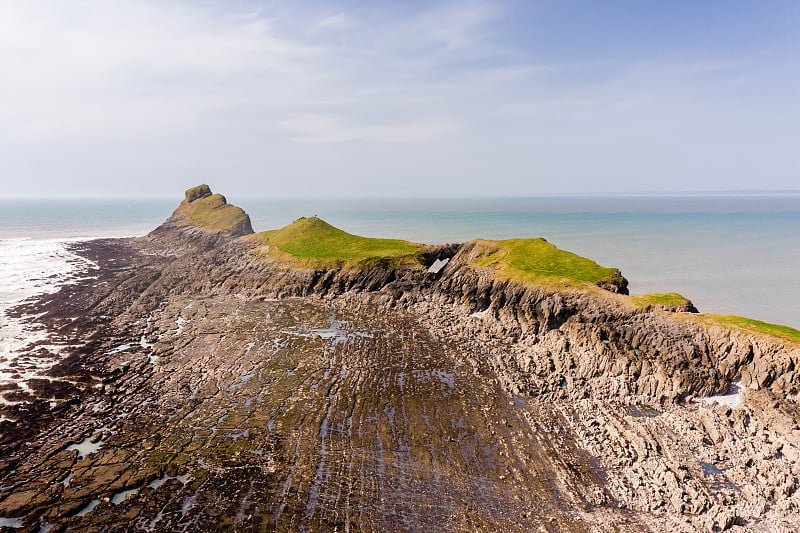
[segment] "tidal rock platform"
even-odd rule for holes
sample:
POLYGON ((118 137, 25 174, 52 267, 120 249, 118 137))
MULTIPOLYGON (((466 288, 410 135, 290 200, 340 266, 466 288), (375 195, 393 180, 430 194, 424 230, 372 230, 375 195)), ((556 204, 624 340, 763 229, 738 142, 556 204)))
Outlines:
POLYGON ((563 253, 547 242, 486 241, 436 246, 353 236, 312 217, 269 232, 253 233, 248 215, 202 185, 190 190, 173 216, 146 237, 74 243, 73 250, 99 266, 84 277, 16 310, 43 324, 67 354, 37 382, 0 393, 20 400, 3 404, 0 426, 0 531, 66 531, 797 531, 800 527, 800 376, 796 372, 800 349, 792 337, 747 329, 699 312, 675 296, 627 297, 627 282, 618 271, 563 253), (427 267, 447 261, 435 274, 427 267))

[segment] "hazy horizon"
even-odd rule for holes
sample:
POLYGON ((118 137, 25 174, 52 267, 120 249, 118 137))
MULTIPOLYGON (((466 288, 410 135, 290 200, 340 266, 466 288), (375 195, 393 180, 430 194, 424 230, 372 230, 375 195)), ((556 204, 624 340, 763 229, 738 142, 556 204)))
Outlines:
MULTIPOLYGON (((340 195, 290 194, 272 196, 238 192, 234 192, 232 198, 246 196, 247 199, 262 200, 323 200, 327 199, 363 201, 367 200, 390 201, 395 199, 410 200, 473 200, 477 201, 543 199, 556 199, 560 198, 577 199, 634 199, 703 198, 731 198, 753 196, 791 197, 800 195, 800 189, 774 190, 762 190, 754 189, 749 190, 668 191, 594 192, 553 192, 542 194, 508 195, 486 193, 457 195, 453 194, 409 194, 361 195, 348 193, 340 195)), ((146 200, 181 201, 185 190, 169 192, 151 196, 117 194, 113 195, 93 195, 89 194, 75 195, 0 195, 0 200, 62 201, 97 200, 146 200)), ((213 193, 218 193, 228 197, 232 193, 210 186, 213 193)))
POLYGON ((305 1, 288 3, 248 0, 197 3, 184 0, 112 0, 100 3, 75 0, 28 3, 0 0, 0 62, 5 78, 0 90, 0 196, 17 198, 34 196, 171 197, 202 181, 223 194, 268 197, 466 197, 654 194, 797 189, 800 161, 795 154, 800 125, 800 4, 793 2, 719 4, 715 2, 539 2, 478 0, 395 3, 305 1))

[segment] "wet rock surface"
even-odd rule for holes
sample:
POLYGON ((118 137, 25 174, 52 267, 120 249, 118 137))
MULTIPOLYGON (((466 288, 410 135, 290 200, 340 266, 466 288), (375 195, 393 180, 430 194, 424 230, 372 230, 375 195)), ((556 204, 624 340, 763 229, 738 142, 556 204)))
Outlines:
POLYGON ((204 233, 171 220, 145 238, 79 243, 74 250, 99 265, 93 275, 18 309, 45 325, 66 353, 40 381, 1 394, 26 396, 22 402, 2 405, 0 431, 0 527, 23 531, 195 531, 216 529, 250 531, 408 531, 433 530, 576 531, 794 531, 800 528, 800 431, 797 408, 797 350, 684 321, 674 313, 625 306, 613 295, 555 291, 494 280, 468 265, 467 251, 450 246, 430 254, 454 256, 437 275, 416 269, 377 268, 367 271, 293 270, 254 254, 240 239, 204 233), (733 381, 742 382, 736 407, 695 400, 731 390, 733 381))

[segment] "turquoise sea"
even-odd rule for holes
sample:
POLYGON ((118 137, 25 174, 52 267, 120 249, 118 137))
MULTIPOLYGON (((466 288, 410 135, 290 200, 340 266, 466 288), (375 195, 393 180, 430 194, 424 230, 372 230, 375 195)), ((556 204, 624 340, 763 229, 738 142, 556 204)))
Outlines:
MULTIPOLYGON (((622 270, 633 293, 679 292, 690 298, 701 311, 741 315, 800 328, 800 194, 784 194, 641 197, 564 197, 501 199, 300 200, 263 199, 229 196, 228 201, 241 206, 250 214, 255 231, 280 227, 299 217, 316 215, 350 232, 371 236, 403 238, 426 243, 461 242, 477 237, 498 238, 542 236, 558 246, 622 270)), ((144 235, 171 214, 175 200, 0 200, 0 312, 15 301, 41 290, 55 290, 59 274, 77 261, 62 250, 65 239, 144 235)))

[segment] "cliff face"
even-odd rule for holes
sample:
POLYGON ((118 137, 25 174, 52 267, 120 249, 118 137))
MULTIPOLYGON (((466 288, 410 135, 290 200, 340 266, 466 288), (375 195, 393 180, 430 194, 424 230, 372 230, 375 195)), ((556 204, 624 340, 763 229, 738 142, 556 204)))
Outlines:
POLYGON ((25 427, 0 421, 0 517, 20 517, 31 532, 45 522, 76 529, 230 530, 418 530, 711 531, 739 527, 768 531, 800 527, 800 434, 796 402, 798 349, 773 340, 694 322, 692 314, 633 304, 627 296, 591 284, 532 284, 496 277, 492 268, 479 266, 473 245, 428 246, 419 256, 422 267, 449 260, 436 274, 416 265, 377 262, 366 268, 301 268, 267 253, 239 222, 225 231, 208 231, 209 219, 188 211, 212 194, 203 186, 190 190, 175 215, 143 239, 88 242, 75 250, 100 264, 98 278, 79 282, 31 308, 72 351, 49 378, 73 383, 74 392, 29 405, 3 406, 1 415, 31 422, 25 427), (694 400, 731 391, 716 403, 694 400))
MULTIPOLYGON (((212 247, 227 249, 226 266, 236 273, 226 272, 219 289, 248 295, 274 297, 311 296, 334 297, 350 292, 363 293, 389 306, 410 309, 442 305, 454 306, 474 320, 457 320, 453 327, 461 334, 472 334, 477 317, 482 330, 517 347, 516 353, 502 363, 504 367, 518 369, 509 383, 518 394, 526 390, 525 383, 535 377, 539 386, 549 383, 579 396, 611 394, 643 398, 656 403, 683 401, 725 392, 734 381, 753 391, 766 388, 779 397, 795 396, 800 390, 800 376, 794 371, 800 356, 797 349, 768 338, 751 337, 735 330, 697 325, 682 314, 683 306, 673 313, 660 306, 636 307, 612 293, 623 291, 628 282, 620 276, 620 285, 612 291, 561 290, 494 278, 489 271, 472 266, 474 253, 469 244, 431 247, 423 259, 426 267, 442 257, 451 260, 444 270, 435 275, 422 270, 398 266, 357 269, 300 269, 258 255, 250 243, 228 239, 205 241, 190 227, 167 231, 160 241, 175 248, 175 241, 203 242, 212 247)), ((204 258, 195 268, 203 269, 204 258)))
POLYGON ((731 330, 698 326, 682 315, 653 309, 635 308, 608 295, 579 292, 554 292, 547 289, 494 280, 470 268, 451 268, 437 284, 436 291, 448 300, 479 313, 482 326, 494 336, 524 347, 509 365, 527 372, 540 373, 551 376, 563 374, 568 389, 581 394, 620 394, 646 397, 659 403, 685 400, 724 392, 734 380, 755 390, 767 387, 782 398, 798 392, 798 379, 794 371, 799 353, 775 341, 749 337, 731 330))

